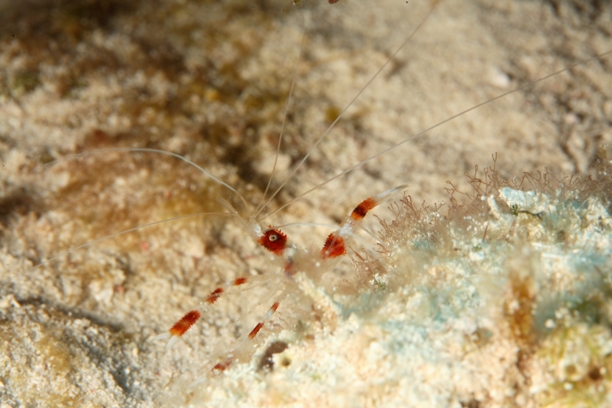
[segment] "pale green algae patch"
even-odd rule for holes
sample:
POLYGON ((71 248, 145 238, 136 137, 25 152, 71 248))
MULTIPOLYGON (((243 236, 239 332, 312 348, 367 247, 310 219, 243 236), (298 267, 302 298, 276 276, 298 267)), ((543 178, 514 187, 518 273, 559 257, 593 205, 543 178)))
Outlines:
MULTIPOLYGON (((396 290, 376 314, 390 340, 385 343, 388 353, 412 366, 416 358, 438 363, 445 368, 434 376, 448 387, 447 398, 468 406, 610 406, 610 373, 612 361, 612 283, 610 274, 612 246, 612 221, 610 217, 610 162, 604 148, 598 150, 598 174, 594 177, 556 178, 548 172, 507 181, 500 179, 494 166, 468 177, 473 188, 465 205, 458 204, 459 192, 450 184, 451 197, 448 214, 414 206, 411 197, 405 197, 397 208, 397 219, 383 223, 384 228, 380 235, 389 256, 383 259, 389 274, 389 285, 396 290), (415 347, 413 336, 421 332, 429 341, 415 347), (451 336, 454 343, 444 343, 451 336)), ((430 387, 432 380, 416 369, 412 374, 414 392, 430 387)))

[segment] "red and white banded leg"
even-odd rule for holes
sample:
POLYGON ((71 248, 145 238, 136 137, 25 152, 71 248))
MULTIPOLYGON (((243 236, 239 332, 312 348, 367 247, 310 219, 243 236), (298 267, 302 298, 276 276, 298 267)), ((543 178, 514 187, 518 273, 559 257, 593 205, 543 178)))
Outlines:
POLYGON ((355 227, 359 227, 368 212, 382 203, 398 192, 406 188, 405 184, 385 191, 373 197, 368 198, 362 201, 341 224, 340 228, 329 235, 319 255, 323 260, 336 258, 346 254, 349 241, 354 236, 355 227))
MULTIPOLYGON (((153 338, 152 340, 169 339, 166 349, 168 349, 174 345, 201 317, 201 312, 202 308, 198 308, 188 312, 171 327, 168 332, 162 334, 153 338)), ((213 304, 229 289, 237 287, 245 284, 248 282, 248 278, 244 277, 239 277, 223 287, 218 287, 211 292, 205 299, 205 303, 209 304, 213 304)))
POLYGON ((275 301, 263 317, 248 334, 246 338, 243 337, 236 346, 233 352, 228 355, 222 362, 216 364, 212 369, 212 373, 218 374, 224 371, 230 366, 232 362, 236 360, 241 351, 246 350, 251 346, 257 335, 266 324, 270 321, 280 305, 280 301, 275 301))

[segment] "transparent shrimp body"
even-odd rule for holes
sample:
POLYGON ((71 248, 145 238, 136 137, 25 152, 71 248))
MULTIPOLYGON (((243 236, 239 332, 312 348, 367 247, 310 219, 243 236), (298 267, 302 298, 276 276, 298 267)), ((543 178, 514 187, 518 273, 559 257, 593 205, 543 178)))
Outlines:
MULTIPOLYGON (((310 251, 290 243, 286 234, 279 229, 271 227, 263 232, 259 224, 243 220, 243 225, 252 227, 250 232, 257 242, 271 255, 272 263, 279 265, 281 273, 270 273, 257 278, 247 277, 238 277, 226 285, 215 288, 206 298, 203 307, 189 311, 170 328, 168 332, 157 336, 154 340, 170 338, 166 348, 170 347, 199 320, 206 311, 208 305, 212 305, 222 297, 254 284, 267 286, 259 305, 266 301, 271 304, 269 308, 249 332, 238 339, 231 352, 223 351, 228 354, 212 367, 213 372, 222 372, 235 360, 243 361, 251 357, 256 345, 260 343, 258 335, 264 327, 274 326, 273 318, 280 306, 290 309, 284 315, 284 324, 293 328, 303 313, 303 307, 296 306, 295 298, 304 298, 294 277, 301 272, 310 284, 319 285, 324 274, 332 271, 337 262, 348 253, 348 249, 368 212, 384 202, 406 186, 398 186, 362 201, 345 219, 336 231, 330 233, 320 251, 310 251), (292 297, 293 301, 285 305, 285 299, 292 297)), ((236 211, 226 204, 232 214, 236 211)), ((301 300, 302 306, 309 303, 301 300)))

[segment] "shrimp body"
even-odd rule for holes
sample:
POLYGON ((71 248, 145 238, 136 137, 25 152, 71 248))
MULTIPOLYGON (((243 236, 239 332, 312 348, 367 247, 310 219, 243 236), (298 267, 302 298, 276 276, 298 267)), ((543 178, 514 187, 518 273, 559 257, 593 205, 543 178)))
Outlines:
MULTIPOLYGON (((323 275, 331 271, 340 259, 346 255, 355 235, 356 231, 361 225, 367 213, 407 186, 398 186, 362 201, 344 220, 337 230, 329 235, 320 251, 306 250, 290 242, 286 234, 279 229, 271 227, 262 232, 259 225, 255 224, 251 231, 259 244, 272 255, 274 261, 280 265, 282 273, 278 275, 267 275, 259 279, 265 285, 270 287, 267 298, 273 298, 273 302, 261 320, 257 322, 247 336, 239 339, 233 351, 212 367, 212 371, 216 373, 223 371, 239 356, 241 360, 250 357, 244 350, 252 350, 250 342, 254 340, 260 331, 270 322, 285 298, 294 295, 299 289, 293 278, 297 273, 302 272, 313 284, 319 284, 323 275)), ((168 332, 156 337, 155 339, 169 339, 167 346, 168 349, 195 324, 202 316, 202 310, 195 309, 188 312, 171 327, 168 332)), ((250 283, 251 277, 239 277, 222 287, 215 288, 205 299, 205 304, 211 305, 218 301, 226 292, 250 283)))

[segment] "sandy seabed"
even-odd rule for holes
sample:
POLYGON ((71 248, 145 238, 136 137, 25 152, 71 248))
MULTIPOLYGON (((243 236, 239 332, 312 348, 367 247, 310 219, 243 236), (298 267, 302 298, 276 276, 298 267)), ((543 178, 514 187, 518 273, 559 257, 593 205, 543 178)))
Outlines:
MULTIPOLYGON (((198 216, 145 228, 56 257, 77 246, 142 224, 195 213, 224 211, 216 197, 226 197, 245 217, 256 207, 266 187, 293 77, 297 79, 284 131, 275 188, 383 64, 432 10, 428 1, 306 2, 301 10, 284 1, 110 1, 0 2, 0 154, 2 159, 0 277, 0 406, 432 406, 449 407, 540 406, 609 406, 611 336, 609 191, 606 187, 607 157, 600 146, 612 141, 612 56, 593 57, 612 50, 612 10, 607 2, 442 1, 377 79, 370 84, 269 206, 274 209, 350 167, 402 141, 412 140, 314 191, 261 223, 278 225, 295 222, 337 224, 362 199, 403 183, 412 201, 375 211, 389 223, 400 214, 406 223, 387 231, 371 216, 367 229, 382 232, 384 248, 370 267, 381 273, 369 283, 353 279, 364 267, 345 259, 332 274, 346 277, 353 286, 339 295, 300 281, 302 289, 281 305, 275 325, 261 336, 247 363, 235 364, 220 376, 209 376, 216 355, 232 349, 251 305, 268 305, 257 288, 229 297, 214 308, 171 350, 149 339, 167 330, 184 313, 200 304, 213 287, 236 277, 279 273, 236 219, 220 215, 198 216), (242 207, 235 194, 180 160, 163 155, 108 151, 46 165, 75 153, 121 147, 158 148, 182 155, 241 192, 250 208, 242 207), (587 62, 479 108, 420 136, 422 131, 480 103, 581 61, 587 62), (511 178, 546 168, 561 181, 513 183, 511 178), (478 181, 496 153, 494 181, 474 191, 474 164, 481 164, 478 181), (260 361, 275 341, 289 346, 274 356, 272 368, 260 361), (571 185, 562 177, 573 173, 599 180, 571 185), (298 318, 300 327, 285 324, 298 318)), ((300 246, 319 248, 330 230, 297 225, 285 231, 300 246)), ((369 253, 382 248, 364 233, 369 253)))

